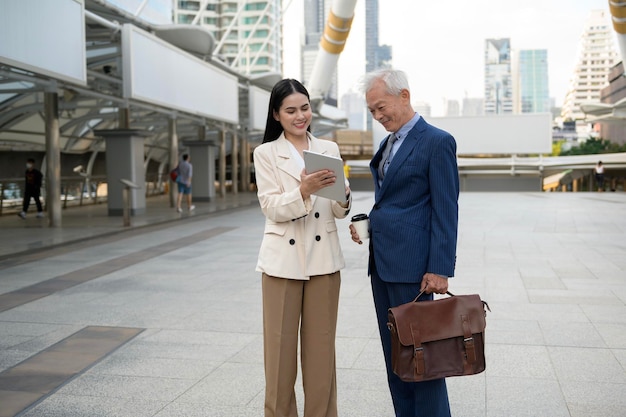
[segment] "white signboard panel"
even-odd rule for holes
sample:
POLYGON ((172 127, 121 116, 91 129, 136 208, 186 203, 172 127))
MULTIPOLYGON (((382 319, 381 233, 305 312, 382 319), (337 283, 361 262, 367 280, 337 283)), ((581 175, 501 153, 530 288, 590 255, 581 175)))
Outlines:
POLYGON ((127 23, 123 28, 122 44, 124 68, 124 97, 156 104, 221 121, 237 124, 239 119, 238 110, 238 82, 237 78, 150 34, 127 23))
POLYGON ((0 62, 12 66, 56 79, 86 85, 86 63, 84 5, 82 0, 0 0, 0 62))
POLYGON ((266 126, 270 96, 270 92, 254 86, 250 86, 249 91, 249 131, 263 131, 266 126))
POLYGON ((532 114, 506 115, 475 116, 471 117, 455 117, 429 118, 428 122, 439 128, 447 131, 455 137, 457 144, 457 154, 462 155, 489 154, 535 154, 552 152, 552 116, 548 113, 536 113, 532 114))

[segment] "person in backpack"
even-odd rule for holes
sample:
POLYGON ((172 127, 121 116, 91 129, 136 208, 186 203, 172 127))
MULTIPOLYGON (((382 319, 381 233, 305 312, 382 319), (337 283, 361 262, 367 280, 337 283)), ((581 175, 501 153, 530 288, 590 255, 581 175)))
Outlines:
POLYGON ((193 171, 193 168, 188 154, 183 154, 182 159, 178 166, 178 174, 176 180, 178 187, 177 206, 177 210, 180 214, 182 211, 182 202, 183 196, 185 196, 188 210, 191 212, 195 209, 195 205, 192 204, 192 190, 191 183, 193 171))

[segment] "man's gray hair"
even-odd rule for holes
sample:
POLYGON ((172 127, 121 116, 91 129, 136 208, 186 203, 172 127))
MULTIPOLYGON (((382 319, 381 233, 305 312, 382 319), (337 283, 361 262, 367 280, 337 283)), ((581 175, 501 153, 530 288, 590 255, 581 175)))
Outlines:
POLYGON ((381 80, 385 83, 388 94, 399 95, 403 89, 410 91, 408 80, 406 74, 402 71, 389 68, 384 68, 365 74, 362 80, 361 86, 361 90, 365 95, 371 89, 377 80, 381 80))

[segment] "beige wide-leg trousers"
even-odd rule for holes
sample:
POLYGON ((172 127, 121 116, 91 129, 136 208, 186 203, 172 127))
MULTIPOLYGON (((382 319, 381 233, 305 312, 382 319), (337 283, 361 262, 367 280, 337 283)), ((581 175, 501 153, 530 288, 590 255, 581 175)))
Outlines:
POLYGON ((278 278, 263 274, 262 280, 264 337, 264 352, 266 387, 265 402, 265 417, 297 417, 297 408, 294 388, 297 374, 298 333, 300 333, 303 389, 305 398, 304 417, 337 417, 336 371, 335 360, 335 341, 340 283, 340 273, 336 272, 332 274, 316 276, 307 281, 278 278))

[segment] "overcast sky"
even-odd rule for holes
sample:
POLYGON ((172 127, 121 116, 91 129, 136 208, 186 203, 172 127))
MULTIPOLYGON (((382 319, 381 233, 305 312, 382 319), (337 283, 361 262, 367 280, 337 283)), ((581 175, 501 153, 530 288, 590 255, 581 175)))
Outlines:
MULTIPOLYGON (((579 54, 579 40, 591 10, 605 10, 609 19, 608 0, 528 0, 513 2, 490 0, 449 0, 445 1, 409 0, 380 0, 379 5, 379 43, 392 45, 393 67, 407 71, 414 101, 430 102, 433 116, 442 116, 444 100, 483 96, 484 41, 488 38, 510 38, 512 49, 547 49, 550 92, 558 107, 562 104, 579 54)), ((346 47, 339 59, 339 96, 349 89, 358 90, 357 77, 364 72, 364 30, 365 0, 357 0, 355 17, 346 47)), ((299 47, 303 21, 302 0, 293 0, 286 12, 284 21, 285 77, 300 78, 299 47)))

